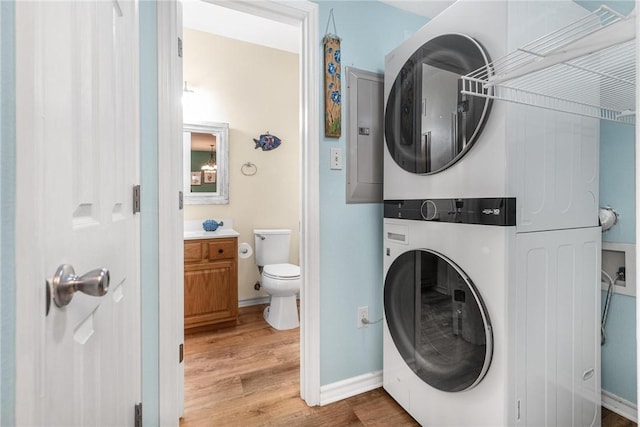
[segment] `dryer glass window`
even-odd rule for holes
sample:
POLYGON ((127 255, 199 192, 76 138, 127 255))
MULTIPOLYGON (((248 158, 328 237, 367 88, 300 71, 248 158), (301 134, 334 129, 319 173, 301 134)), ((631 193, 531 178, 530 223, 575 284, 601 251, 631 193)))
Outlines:
POLYGON ((393 262, 386 277, 384 291, 384 302, 386 319, 394 344, 409 367, 426 383, 442 391, 455 392, 470 389, 480 382, 488 370, 491 360, 493 344, 489 318, 479 294, 472 282, 454 263, 442 255, 428 250, 414 250, 403 254, 393 262))
POLYGON ((460 77, 489 64, 489 59, 481 45, 471 38, 460 34, 448 34, 434 38, 423 45, 407 60, 394 82, 387 101, 385 120, 385 136, 389 152, 399 166, 412 173, 429 174, 441 171, 452 165, 470 149, 482 130, 491 105, 491 99, 462 95, 460 77))

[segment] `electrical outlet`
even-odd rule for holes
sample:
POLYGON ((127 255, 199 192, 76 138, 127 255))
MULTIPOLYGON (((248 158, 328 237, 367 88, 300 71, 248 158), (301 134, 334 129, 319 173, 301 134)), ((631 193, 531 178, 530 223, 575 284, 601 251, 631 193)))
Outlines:
POLYGON ((369 316, 368 311, 368 306, 364 306, 362 307, 358 307, 357 312, 357 328, 362 328, 366 326, 368 325, 362 322, 365 318, 367 321, 369 316))

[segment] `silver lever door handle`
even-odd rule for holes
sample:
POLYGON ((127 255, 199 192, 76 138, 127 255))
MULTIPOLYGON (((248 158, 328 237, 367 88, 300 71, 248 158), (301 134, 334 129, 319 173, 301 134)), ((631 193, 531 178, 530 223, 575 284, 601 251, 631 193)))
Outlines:
POLYGON ((77 276, 72 266, 67 264, 63 264, 57 269, 56 273, 51 282, 51 290, 55 304, 59 307, 64 307, 71 301, 75 292, 79 291, 91 296, 102 296, 106 294, 109 288, 110 276, 109 271, 105 268, 93 270, 81 276, 77 276))

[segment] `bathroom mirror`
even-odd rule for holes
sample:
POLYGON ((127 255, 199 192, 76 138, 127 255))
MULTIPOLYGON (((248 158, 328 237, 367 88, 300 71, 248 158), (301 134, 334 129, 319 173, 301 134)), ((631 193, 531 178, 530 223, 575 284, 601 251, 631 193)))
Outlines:
POLYGON ((198 122, 196 123, 185 123, 183 129, 183 183, 185 204, 229 204, 228 187, 228 123, 198 122))

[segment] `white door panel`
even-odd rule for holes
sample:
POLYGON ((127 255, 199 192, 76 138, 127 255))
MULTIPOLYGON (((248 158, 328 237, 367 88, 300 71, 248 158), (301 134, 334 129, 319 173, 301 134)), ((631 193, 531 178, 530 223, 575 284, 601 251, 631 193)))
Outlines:
POLYGON ((600 227, 578 229, 517 234, 516 293, 516 348, 515 377, 516 397, 520 403, 521 415, 517 425, 540 426, 592 426, 600 424, 600 353, 599 326, 600 286, 599 282, 601 242, 600 227))
POLYGON ((139 220, 133 212, 132 189, 139 176, 137 4, 132 1, 18 2, 16 6, 17 52, 18 162, 18 246, 24 250, 18 253, 18 334, 33 334, 32 339, 18 340, 17 423, 43 425, 134 425, 134 404, 140 401, 140 331, 139 220), (71 264, 78 276, 96 268, 107 268, 111 275, 107 295, 96 297, 76 292, 68 305, 59 308, 52 302, 47 317, 42 303, 45 295, 45 279, 51 279, 60 264, 71 264), (35 233, 20 233, 30 227, 33 223, 35 233), (32 355, 23 359, 20 354, 32 355))

